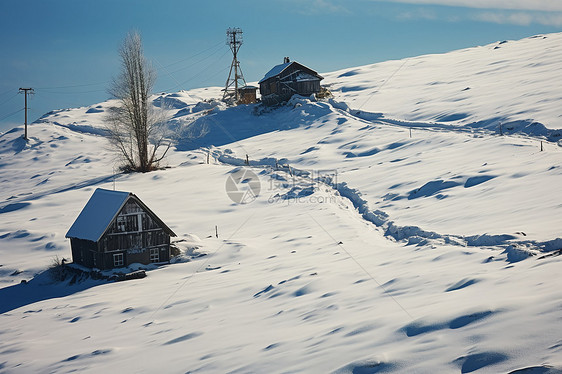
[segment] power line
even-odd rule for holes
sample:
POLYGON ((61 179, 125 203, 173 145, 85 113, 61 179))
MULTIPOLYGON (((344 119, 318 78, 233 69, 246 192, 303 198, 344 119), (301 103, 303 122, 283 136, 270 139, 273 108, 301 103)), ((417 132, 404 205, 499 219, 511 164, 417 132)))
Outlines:
POLYGON ((399 68, 392 73, 376 90, 371 93, 367 99, 358 109, 359 111, 368 101, 372 100, 371 99, 374 95, 375 94, 380 91, 380 90, 394 75, 398 73, 406 63, 409 59, 408 58, 404 60, 404 61, 399 67, 399 68))
MULTIPOLYGON (((39 87, 35 89, 39 90, 46 90, 59 89, 74 88, 94 86, 101 85, 105 85, 111 83, 111 81, 106 81, 102 82, 94 83, 71 85, 61 86, 43 87, 39 87)), ((164 69, 177 64, 181 62, 189 60, 216 47, 223 43, 219 41, 219 43, 213 46, 195 54, 189 57, 172 63, 161 67, 164 69)), ((79 93, 77 94, 83 93, 100 92, 105 90, 92 90, 94 91, 74 92, 68 92, 68 94, 79 93)), ((172 73, 182 70, 191 66, 178 69, 172 73)), ((65 92, 48 92, 50 93, 65 94, 65 92)), ((212 55, 211 55, 197 62, 198 63, 203 61, 212 55)), ((218 52, 219 51, 217 51, 212 54, 218 52)))
POLYGON ((393 302, 399 306, 408 316, 412 321, 415 318, 406 310, 404 306, 401 305, 395 297, 393 297, 391 293, 384 288, 384 287, 360 262, 344 247, 342 243, 338 241, 317 221, 312 215, 308 213, 308 215, 327 235, 329 237, 356 263, 356 265, 382 289, 384 294, 391 298, 393 302))
POLYGON ((6 104, 11 101, 17 96, 18 96, 19 93, 17 91, 14 95, 5 101, 1 103, 0 102, 0 107, 6 104))
MULTIPOLYGON (((179 87, 195 77, 192 77, 182 83, 180 83, 171 75, 183 70, 188 69, 207 60, 219 52, 222 48, 216 48, 223 44, 220 42, 195 54, 167 65, 163 65, 159 63, 160 69, 165 70, 165 73, 174 79, 178 84, 173 88, 179 87), (186 66, 182 67, 170 72, 166 69, 182 62, 188 61, 209 51, 214 50, 212 53, 186 66)), ((39 87, 35 89, 46 93, 63 95, 84 94, 101 92, 105 92, 105 89, 99 89, 83 91, 52 91, 55 90, 68 89, 72 88, 89 87, 110 84, 109 80, 104 82, 60 86, 39 87)), ((220 60, 224 55, 219 58, 220 60)), ((10 92, 11 91, 6 91, 6 93, 10 92)), ((207 70, 207 67, 203 70, 207 70)))
MULTIPOLYGON (((61 90, 85 87, 90 87, 109 84, 111 81, 102 82, 79 84, 59 86, 54 86, 36 87, 35 90, 39 90, 46 93, 53 94, 67 95, 95 93, 100 92, 105 92, 105 89, 99 89, 83 91, 52 91, 55 90, 61 90)), ((222 48, 216 48, 223 44, 222 41, 211 46, 188 57, 163 66, 161 64, 161 69, 166 69, 170 67, 192 59, 214 49, 217 49, 207 56, 193 63, 183 67, 181 67, 171 72, 166 71, 167 74, 170 75, 192 67, 203 62, 219 52, 222 48)), ((0 97, 14 91, 11 89, 4 92, 0 93, 0 97)), ((0 106, 13 99, 17 94, 0 104, 0 106)), ((177 88, 186 82, 176 85, 177 88)), ((188 81, 192 79, 191 77, 188 81)))
POLYGON ((214 74, 210 76, 206 79, 202 81, 200 81, 200 85, 201 84, 205 83, 209 81, 218 75, 222 73, 230 68, 231 67, 227 66, 226 67, 220 70, 214 74))
POLYGON ((222 49, 220 48, 219 48, 214 51, 214 52, 207 56, 203 58, 198 61, 186 66, 175 70, 169 73, 169 74, 173 74, 190 68, 208 59, 219 52, 222 49))
POLYGON ((5 116, 5 117, 0 118, 0 121, 2 121, 20 112, 24 110, 26 108, 22 108, 18 110, 5 116))
POLYGON ((106 92, 106 89, 100 89, 96 90, 84 91, 65 92, 61 92, 53 91, 46 89, 36 89, 42 92, 53 94, 60 94, 64 95, 69 94, 83 94, 99 92, 106 92))
MULTIPOLYGON (((213 63, 212 63, 208 65, 203 69, 186 80, 182 82, 177 84, 177 85, 165 90, 162 91, 165 92, 171 91, 184 85, 188 82, 198 77, 213 66, 213 63)), ((220 61, 227 53, 228 55, 229 50, 227 50, 224 54, 219 57, 215 62, 220 61)))
POLYGON ((71 88, 84 87, 100 85, 109 83, 109 81, 107 81, 103 82, 86 84, 71 85, 65 86, 43 87, 40 87, 36 88, 37 90, 52 89, 60 89, 71 88))
MULTIPOLYGON (((188 82, 196 78, 208 70, 213 66, 213 64, 209 64, 203 69, 201 71, 190 78, 183 82, 182 83, 181 85, 183 85, 188 82)), ((215 63, 222 60, 228 53, 230 51, 227 51, 220 56, 215 62, 215 63)))
POLYGON ((187 61, 214 48, 222 44, 222 41, 212 46, 189 57, 183 59, 164 66, 162 67, 164 68, 168 68, 172 66, 182 62, 187 61))
POLYGON ((174 295, 190 281, 191 281, 196 274, 200 272, 203 267, 207 265, 208 261, 212 259, 219 251, 223 246, 229 243, 236 233, 246 225, 249 220, 253 217, 255 213, 253 213, 232 233, 228 239, 223 241, 212 253, 208 256, 207 261, 203 261, 194 273, 185 278, 185 281, 178 286, 153 312, 149 318, 150 321, 145 325, 151 325, 154 321, 154 317, 162 308, 166 304, 174 297, 174 295))
MULTIPOLYGON (((160 67, 176 84, 174 88, 182 85, 183 84, 178 81, 178 79, 171 74, 173 74, 179 71, 184 70, 195 65, 200 63, 209 58, 215 54, 219 51, 220 51, 220 48, 219 48, 211 54, 196 62, 185 67, 176 70, 171 72, 166 68, 174 64, 171 64, 166 66, 162 65, 159 61, 155 60, 154 60, 160 67)), ((192 58, 202 53, 201 52, 184 60, 187 60, 192 58)), ((204 51, 203 52, 204 52, 209 50, 217 46, 218 44, 208 49, 204 51)))
POLYGON ((15 91, 15 88, 12 88, 2 93, 0 93, 0 97, 1 97, 11 92, 15 91))
MULTIPOLYGON (((28 95, 34 93, 35 89, 45 93, 61 95, 70 95, 94 93, 107 91, 104 89, 98 89, 83 91, 55 91, 62 90, 85 87, 91 87, 109 84, 110 80, 102 82, 79 84, 59 86, 54 86, 38 87, 34 89, 30 88, 21 88, 17 93, 0 103, 0 107, 12 101, 18 94, 23 92, 25 95, 25 107, 14 112, 8 114, 0 119, 0 121, 7 119, 24 110, 25 110, 25 134, 24 136, 27 140, 27 115, 29 109, 27 105, 28 95)), ((228 50, 213 63, 207 65, 202 70, 180 84, 171 74, 190 68, 207 60, 218 53, 222 48, 216 48, 222 45, 222 41, 214 45, 186 58, 182 59, 161 67, 163 69, 167 70, 167 68, 192 59, 205 53, 214 50, 212 53, 195 62, 171 72, 166 71, 178 84, 169 90, 177 88, 198 77, 213 66, 216 62, 221 61, 224 56, 228 53, 228 50)), ((0 97, 5 96, 14 90, 10 89, 0 93, 0 97)), ((223 69, 205 80, 206 82, 226 69, 223 69)))

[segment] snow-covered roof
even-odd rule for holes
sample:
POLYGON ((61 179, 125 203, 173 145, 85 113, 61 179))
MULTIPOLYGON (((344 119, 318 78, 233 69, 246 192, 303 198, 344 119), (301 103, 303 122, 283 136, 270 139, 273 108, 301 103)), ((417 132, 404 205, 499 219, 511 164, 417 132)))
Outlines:
POLYGON ((284 70, 290 65, 294 62, 291 62, 293 61, 289 62, 274 66, 269 72, 267 72, 265 76, 258 82, 261 83, 270 78, 279 74, 284 70))
POLYGON ((242 87, 239 87, 239 90, 246 90, 246 89, 248 90, 257 89, 258 87, 250 85, 246 85, 242 87))
POLYGON ((75 238, 93 241, 98 241, 112 221, 119 212, 127 200, 131 193, 127 192, 106 190, 106 189, 97 188, 65 236, 67 238, 75 238))
POLYGON ((259 82, 260 84, 266 80, 270 78, 280 74, 288 67, 292 64, 296 64, 303 68, 308 70, 316 75, 319 79, 323 79, 323 77, 321 76, 315 71, 295 61, 291 61, 289 62, 274 66, 271 70, 267 72, 265 76, 259 82))

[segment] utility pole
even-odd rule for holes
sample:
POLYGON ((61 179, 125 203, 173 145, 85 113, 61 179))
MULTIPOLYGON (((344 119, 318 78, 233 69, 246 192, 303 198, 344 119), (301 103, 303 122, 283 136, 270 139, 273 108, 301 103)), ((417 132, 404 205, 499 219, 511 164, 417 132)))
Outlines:
POLYGON ((24 138, 26 140, 28 140, 27 121, 27 108, 28 110, 27 98, 29 94, 33 94, 34 92, 33 88, 19 88, 19 93, 23 92, 24 93, 25 101, 25 120, 24 125, 25 123, 24 138))
MULTIPOLYGON (((237 49, 233 47, 233 59, 235 62, 234 67, 235 71, 234 80, 235 87, 236 99, 238 99, 238 71, 239 63, 237 59, 237 49)), ((237 33, 235 29, 232 33, 232 45, 236 47, 237 43, 236 39, 237 33)))
POLYGON ((239 62, 237 58, 238 51, 243 43, 242 32, 241 28, 229 28, 227 31, 227 44, 230 48, 233 54, 233 59, 232 61, 228 78, 226 82, 223 96, 223 100, 233 96, 237 102, 239 98, 238 87, 241 80, 245 86, 246 84, 239 62), (234 93, 231 92, 231 88, 234 84, 234 93), (231 77, 234 69, 234 78, 231 77))

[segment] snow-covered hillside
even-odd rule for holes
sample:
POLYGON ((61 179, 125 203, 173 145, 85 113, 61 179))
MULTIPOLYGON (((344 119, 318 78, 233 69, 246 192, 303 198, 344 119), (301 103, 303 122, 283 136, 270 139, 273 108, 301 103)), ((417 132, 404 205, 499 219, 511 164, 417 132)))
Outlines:
POLYGON ((530 123, 537 122, 549 129, 562 129, 562 114, 560 110, 562 95, 559 84, 562 80, 561 58, 562 54, 562 33, 536 36, 518 41, 502 41, 484 46, 455 51, 446 54, 422 56, 337 71, 325 75, 325 82, 338 97, 348 103, 354 109, 383 114, 388 117, 411 121, 434 121, 452 125, 468 125, 472 127, 484 127, 499 132, 499 123, 517 122, 512 125, 524 126, 519 121, 530 123))
POLYGON ((562 186, 560 92, 557 86, 562 69, 562 33, 447 53, 389 62, 324 74, 335 98, 323 101, 295 97, 285 106, 267 109, 259 105, 228 107, 218 101, 220 87, 154 95, 154 105, 168 110, 170 133, 175 145, 162 170, 144 174, 119 174, 103 128, 103 118, 112 101, 49 113, 30 126, 30 142, 23 142, 19 127, 0 136, 0 372, 301 372, 373 373, 380 372, 499 372, 562 373, 562 282, 560 278, 562 239, 562 209, 558 188, 562 186), (54 282, 46 271, 55 256, 70 258, 70 244, 63 236, 97 187, 134 192, 179 236, 174 240, 183 253, 174 263, 150 270, 146 279, 113 283, 90 279, 54 282), (248 161, 261 189, 256 200, 237 205, 227 196, 226 181, 248 161))

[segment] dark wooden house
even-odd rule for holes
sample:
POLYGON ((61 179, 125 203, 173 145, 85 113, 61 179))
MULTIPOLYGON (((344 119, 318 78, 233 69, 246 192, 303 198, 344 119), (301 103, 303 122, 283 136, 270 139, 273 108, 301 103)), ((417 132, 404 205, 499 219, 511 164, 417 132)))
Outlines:
POLYGON ((272 105, 289 100, 295 93, 306 97, 321 91, 320 81, 324 78, 317 73, 317 72, 295 61, 291 61, 285 56, 284 63, 274 67, 259 81, 261 98, 266 105, 272 105))
POLYGON ((128 266, 134 263, 146 264, 170 262, 170 237, 176 237, 175 233, 167 226, 133 193, 108 190, 97 188, 67 233, 65 238, 70 238, 73 262, 89 268, 97 268, 103 270, 128 266))

